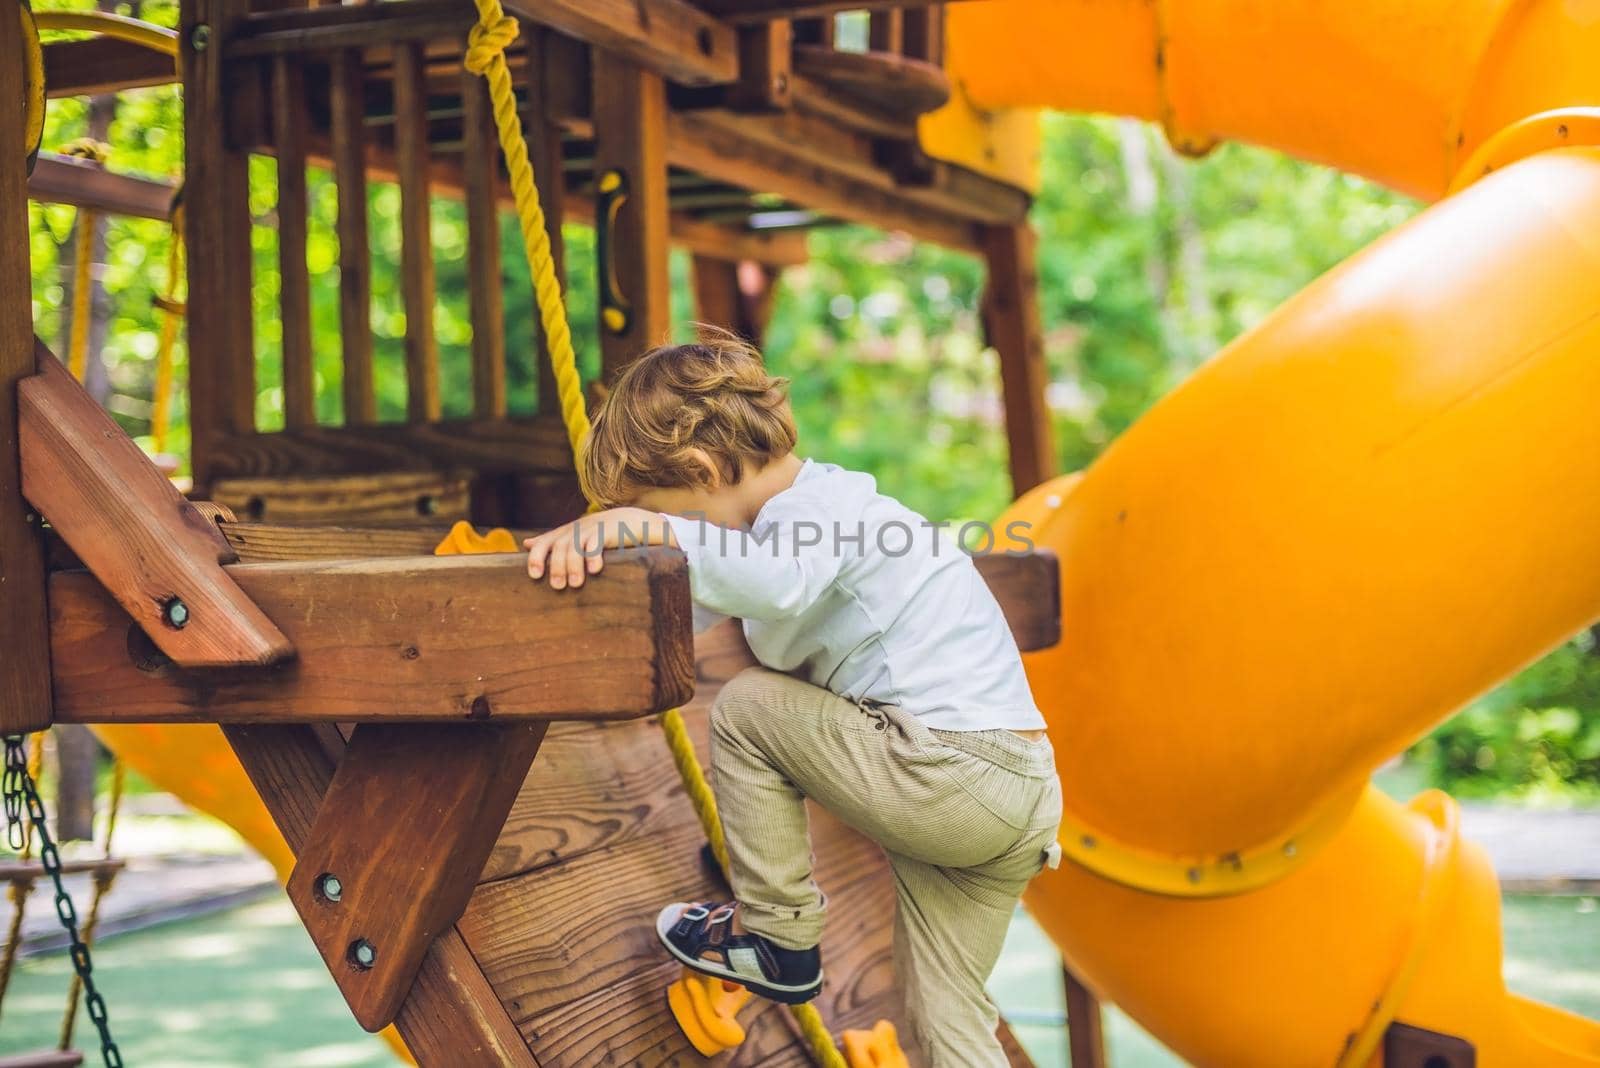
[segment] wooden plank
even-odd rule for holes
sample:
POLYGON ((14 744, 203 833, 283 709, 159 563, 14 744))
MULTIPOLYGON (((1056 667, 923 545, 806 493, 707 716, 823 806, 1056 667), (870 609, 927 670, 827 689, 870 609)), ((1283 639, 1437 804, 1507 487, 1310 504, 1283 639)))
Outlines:
POLYGON ((1062 969, 1067 1016, 1070 1062, 1071 1068, 1105 1068, 1107 1063, 1103 1030, 1103 1014, 1097 997, 1077 977, 1065 963, 1062 969))
POLYGON ((504 418, 506 411, 506 354, 498 208, 500 154, 486 79, 476 74, 462 71, 461 94, 463 106, 465 205, 468 226, 467 249, 468 285, 472 331, 472 377, 475 417, 482 419, 504 418))
POLYGON ((298 658, 274 671, 191 672, 165 662, 129 631, 129 620, 92 576, 82 572, 58 573, 51 577, 51 633, 58 718, 70 722, 279 722, 482 721, 500 719, 623 719, 649 714, 682 702, 692 693, 693 665, 686 566, 677 550, 645 549, 610 553, 605 578, 562 592, 528 580, 522 554, 237 565, 227 571, 295 643, 298 658))
POLYGON ((448 0, 408 0, 404 3, 384 4, 325 5, 316 7, 291 7, 275 11, 255 11, 238 24, 234 37, 225 46, 229 60, 282 54, 303 55, 309 52, 332 51, 390 45, 400 42, 451 38, 461 40, 477 20, 473 7, 448 0))
POLYGON ((354 729, 286 886, 288 893, 359 1023, 372 1032, 392 1022, 411 988, 428 948, 458 920, 543 738, 546 724, 493 724, 469 730, 443 725, 364 724, 354 729))
POLYGON ((19 382, 34 373, 36 340, 32 332, 32 318, 26 159, 31 146, 23 147, 22 111, 14 102, 24 99, 20 0, 0 0, 0 99, 14 103, 0 114, 0 250, 6 250, 0 257, 0 590, 4 590, 5 610, 0 617, 0 646, 7 652, 0 666, 0 732, 34 731, 48 726, 52 720, 46 624, 45 568, 38 528, 24 495, 20 457, 17 392, 19 382))
MULTIPOLYGON (((562 130, 551 114, 574 106, 565 95, 576 90, 586 110, 589 102, 589 52, 570 38, 542 27, 536 29, 529 42, 530 53, 540 58, 525 78, 526 105, 523 115, 524 129, 544 213, 555 273, 564 295, 568 291, 562 225, 569 209, 563 163, 562 130)), ((559 397, 542 323, 535 327, 534 349, 539 412, 552 417, 559 414, 559 397)), ((587 208, 584 218, 593 221, 592 208, 587 208)))
POLYGON ((28 197, 36 202, 65 204, 109 214, 165 221, 169 219, 174 186, 170 183, 109 171, 92 161, 41 151, 27 185, 28 197))
POLYGON ((374 370, 374 344, 371 320, 371 255, 368 226, 363 62, 359 49, 335 51, 330 61, 331 155, 337 191, 337 235, 339 248, 340 320, 343 380, 342 389, 345 425, 365 426, 377 422, 374 370))
POLYGON ((989 553, 973 556, 975 566, 999 604, 1020 650, 1026 652, 1048 648, 1060 642, 1061 634, 1059 563, 1054 553, 1046 550, 1024 553, 989 553))
POLYGON ((740 66, 740 80, 728 90, 729 104, 737 110, 781 110, 791 103, 793 34, 791 23, 786 20, 775 20, 764 24, 741 27, 738 34, 740 66))
POLYGON ((773 19, 811 17, 830 15, 844 11, 878 11, 890 9, 912 9, 933 4, 936 0, 697 0, 698 5, 708 12, 726 21, 737 24, 765 21, 773 19))
POLYGON ((35 1052, 0 1056, 0 1068, 76 1068, 83 1063, 83 1054, 76 1050, 47 1050, 35 1052))
POLYGON ((809 260, 807 231, 797 228, 754 230, 733 225, 725 225, 675 214, 670 225, 673 244, 688 251, 697 257, 735 262, 748 260, 774 268, 802 265, 809 260))
POLYGON ((36 344, 38 373, 18 384, 23 493, 163 654, 186 667, 276 664, 294 654, 290 642, 220 566, 234 556, 212 523, 190 505, 41 343, 36 344))
MULTIPOLYGON (((395 1024, 422 1068, 499 1068, 539 1068, 457 930, 451 929, 434 941, 395 1024)), ((297 852, 305 845, 345 742, 331 726, 225 726, 223 730, 290 847, 297 852)))
POLYGON ((419 42, 406 42, 395 47, 393 72, 396 112, 395 141, 401 196, 401 280, 406 319, 405 349, 408 389, 407 406, 409 422, 418 423, 438 421, 441 413, 437 340, 434 325, 435 277, 430 234, 431 194, 427 108, 423 48, 419 42))
POLYGON ((528 471, 571 472, 571 458, 565 432, 555 417, 482 421, 463 420, 428 424, 327 428, 241 435, 217 443, 213 477, 267 477, 373 473, 401 469, 471 470, 480 473, 508 473, 528 471))
POLYGON ((610 264, 602 263, 599 270, 610 272, 631 310, 625 329, 618 331, 601 322, 602 380, 608 382, 623 367, 651 347, 667 342, 670 329, 669 216, 667 160, 667 101, 662 78, 612 54, 596 52, 593 62, 597 176, 614 169, 624 174, 628 193, 613 215, 608 236, 601 244, 609 249, 610 264))
POLYGON ((229 99, 249 94, 248 72, 223 65, 223 47, 194 49, 197 27, 206 42, 227 42, 248 7, 248 0, 196 0, 182 5, 179 32, 184 90, 186 199, 185 216, 189 269, 188 332, 192 455, 195 483, 203 496, 209 479, 209 448, 218 437, 253 430, 255 397, 251 231, 247 155, 228 143, 227 130, 229 99))
POLYGON ((986 334, 999 356, 1013 490, 1016 496, 1058 473, 1050 414, 1046 396, 1049 377, 1046 365, 1037 290, 1036 239, 1029 225, 985 228, 984 252, 988 273, 981 311, 986 334))
POLYGON ((309 271, 307 261, 308 206, 305 129, 306 125, 304 76, 298 59, 278 55, 271 61, 271 106, 278 186, 277 220, 280 279, 279 311, 282 330, 282 382, 285 425, 294 429, 316 424, 309 271))
POLYGON ((733 29, 685 0, 540 0, 536 3, 512 3, 505 5, 509 14, 544 24, 594 45, 596 52, 607 52, 673 81, 689 85, 729 84, 738 78, 737 42, 733 29))
POLYGON ((47 94, 52 98, 68 98, 99 95, 178 82, 177 65, 172 57, 137 44, 108 37, 95 37, 86 39, 53 41, 43 45, 47 94))
MULTIPOLYGON (((465 474, 434 471, 390 471, 364 475, 246 479, 218 479, 213 486, 213 501, 232 510, 236 516, 252 521, 294 525, 338 523, 374 525, 432 523, 445 525, 468 516, 470 505, 470 480, 465 474)), ((417 547, 415 554, 430 554, 439 537, 417 547)))

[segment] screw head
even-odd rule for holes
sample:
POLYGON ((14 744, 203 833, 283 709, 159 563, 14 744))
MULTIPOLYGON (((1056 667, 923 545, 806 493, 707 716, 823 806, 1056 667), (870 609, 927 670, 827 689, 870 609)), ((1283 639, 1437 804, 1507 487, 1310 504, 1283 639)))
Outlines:
POLYGON ((331 873, 325 873, 318 877, 316 886, 317 892, 324 900, 334 903, 339 902, 342 896, 342 883, 338 877, 331 873))
POLYGON ((184 602, 179 598, 175 596, 167 601, 163 608, 163 619, 167 624, 175 629, 181 629, 188 623, 190 616, 189 610, 184 602))
POLYGON ((377 954, 375 946, 365 938, 358 938, 349 946, 349 957, 352 963, 362 970, 367 970, 374 966, 377 954))
POLYGON ((1284 856, 1290 858, 1294 857, 1297 852, 1297 847, 1295 842, 1291 841, 1284 844, 1282 852, 1284 856))
POLYGON ((211 29, 208 24, 200 23, 193 27, 190 36, 190 42, 194 51, 203 52, 208 48, 211 36, 211 29))
POLYGON ((1192 867, 1188 869, 1186 874, 1189 882, 1192 884, 1197 884, 1201 881, 1203 874, 1200 868, 1196 867, 1192 867))

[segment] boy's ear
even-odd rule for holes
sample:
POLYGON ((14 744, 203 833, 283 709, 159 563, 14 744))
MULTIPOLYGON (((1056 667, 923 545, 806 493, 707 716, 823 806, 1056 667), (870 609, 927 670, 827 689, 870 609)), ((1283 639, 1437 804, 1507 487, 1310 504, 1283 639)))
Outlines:
POLYGON ((704 468, 706 475, 705 487, 710 490, 716 490, 724 487, 725 481, 721 470, 714 460, 702 449, 696 447, 688 450, 689 457, 697 464, 704 468))

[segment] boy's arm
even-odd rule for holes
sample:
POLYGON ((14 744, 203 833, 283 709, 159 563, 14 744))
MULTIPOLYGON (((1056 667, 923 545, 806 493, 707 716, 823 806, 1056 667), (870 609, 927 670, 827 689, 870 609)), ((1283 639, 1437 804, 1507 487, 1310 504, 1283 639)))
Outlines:
POLYGON ((524 540, 524 547, 529 550, 528 569, 530 577, 537 581, 547 575, 552 588, 581 587, 587 574, 596 574, 603 568, 603 549, 667 544, 672 546, 672 533, 661 514, 637 508, 624 507, 586 514, 579 519, 524 540))
POLYGON ((773 523, 761 535, 723 527, 701 519, 666 515, 675 544, 688 556, 691 592, 696 604, 718 614, 761 621, 772 621, 795 616, 819 599, 837 577, 843 561, 837 547, 827 543, 819 525, 784 521, 773 523))

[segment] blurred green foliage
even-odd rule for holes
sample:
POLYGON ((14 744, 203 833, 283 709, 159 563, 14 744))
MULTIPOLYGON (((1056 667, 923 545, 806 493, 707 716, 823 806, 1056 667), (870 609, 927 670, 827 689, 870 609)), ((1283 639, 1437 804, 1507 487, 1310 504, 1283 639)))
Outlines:
MULTIPOLYGON (((1055 433, 1064 468, 1081 467, 1204 359, 1321 273, 1415 213, 1417 204, 1362 180, 1247 146, 1226 145, 1200 161, 1178 159, 1148 125, 1106 118, 1051 116, 1045 119, 1044 184, 1032 216, 1041 238, 1040 287, 1055 433)), ((984 346, 978 314, 982 272, 975 259, 862 227, 814 230, 809 264, 786 272, 766 342, 771 365, 789 378, 804 451, 876 473, 884 489, 929 515, 958 519, 993 516, 1009 499, 996 363, 984 346)), ((1452 720, 1413 751, 1434 781, 1465 793, 1514 792, 1536 796, 1600 789, 1600 664, 1587 637, 1561 648, 1452 720)), ((165 288, 166 226, 114 218, 101 280, 114 308, 103 359, 110 381, 109 409, 146 446, 159 316, 150 301, 165 288)), ((439 201, 431 222, 438 296, 435 318, 446 415, 464 416, 471 405, 464 215, 459 203, 439 201)), ((380 418, 402 418, 405 402, 397 189, 375 184, 368 195, 380 418)), ((283 425, 274 164, 258 158, 251 169, 260 427, 283 425)), ((341 420, 335 189, 326 173, 311 173, 309 240, 319 419, 341 420)), ((112 165, 119 170, 176 180, 182 166, 181 103, 171 88, 123 94, 111 129, 112 165)), ((514 221, 506 217, 503 236, 511 409, 532 412, 537 390, 535 315, 514 221)), ((34 206, 34 311, 39 333, 61 346, 67 300, 57 252, 71 237, 75 214, 71 208, 34 206)), ((598 369, 592 232, 568 225, 569 310, 586 377, 598 369)), ((51 103, 45 145, 57 148, 85 132, 85 105, 65 100, 51 103)), ((693 314, 686 262, 674 254, 674 319, 687 325, 693 314)), ((140 16, 170 26, 178 14, 172 0, 150 0, 140 16)), ((176 397, 173 449, 185 452, 187 413, 176 397)))

